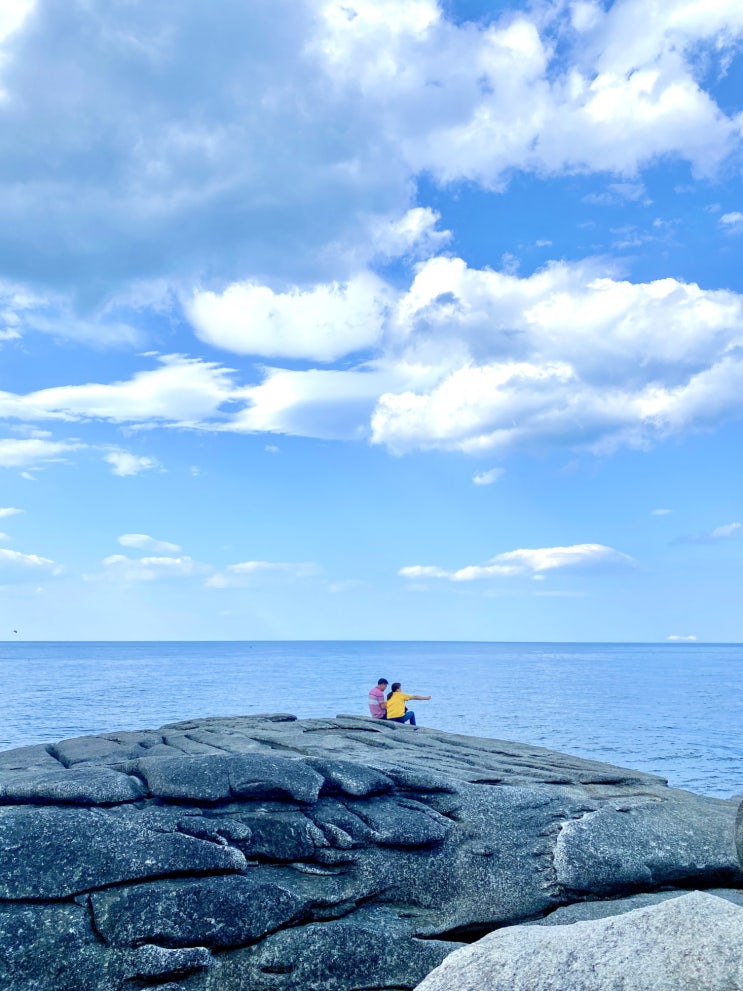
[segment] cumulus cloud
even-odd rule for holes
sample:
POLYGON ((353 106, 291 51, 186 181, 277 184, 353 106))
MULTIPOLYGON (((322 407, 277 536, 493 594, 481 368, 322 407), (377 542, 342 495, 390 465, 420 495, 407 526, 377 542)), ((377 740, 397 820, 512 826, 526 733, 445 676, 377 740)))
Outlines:
POLYGON ((132 476, 147 470, 152 470, 158 467, 159 465, 156 459, 145 456, 138 456, 123 450, 109 452, 104 459, 111 467, 112 474, 122 477, 132 476))
POLYGON ((477 473, 473 476, 473 484, 480 486, 487 486, 492 484, 498 480, 504 474, 505 469, 501 467, 497 467, 483 472, 477 473))
MULTIPOLYGON (((622 444, 641 447, 667 436, 743 414, 742 297, 669 279, 633 284, 591 264, 557 263, 527 277, 470 268, 461 259, 435 257, 449 237, 433 208, 415 203, 417 177, 504 189, 515 170, 544 175, 605 171, 607 193, 618 200, 644 202, 640 169, 662 156, 682 157, 700 174, 712 174, 741 144, 741 120, 718 107, 699 70, 700 56, 720 72, 743 36, 743 9, 737 0, 719 0, 711 11, 699 0, 671 0, 648 8, 639 0, 616 0, 614 4, 550 2, 472 23, 456 22, 436 0, 277 0, 271 8, 225 0, 218 19, 198 5, 136 0, 95 13, 83 0, 38 0, 33 17, 14 19, 0 72, 6 98, 0 105, 0 332, 8 337, 32 330, 134 342, 130 311, 167 299, 186 300, 185 310, 202 341, 239 355, 322 364, 355 355, 342 369, 266 367, 256 383, 217 363, 172 354, 125 380, 64 385, 23 394, 0 392, 0 416, 22 421, 99 419, 120 423, 372 440, 397 453, 434 448, 484 454, 520 446, 555 444, 605 451, 622 444), (373 265, 398 257, 419 260, 407 290, 374 274, 373 265)), ((111 466, 121 475, 156 466, 125 452, 111 466)), ((48 460, 75 448, 46 439, 47 449, 19 465, 48 460)), ((20 450, 7 441, 0 443, 0 460, 21 458, 20 450)), ((720 219, 733 230, 736 212, 720 219)))
POLYGON ((246 561, 227 566, 224 570, 211 575, 206 582, 206 586, 217 589, 243 587, 253 583, 257 579, 271 577, 286 580, 294 580, 314 577, 320 574, 321 570, 316 564, 309 562, 294 562, 246 561))
POLYGON ((218 18, 200 4, 137 0, 96 10, 81 0, 37 0, 32 18, 10 17, 13 28, 3 44, 0 159, 0 268, 15 284, 36 286, 43 300, 64 292, 90 311, 90 300, 154 279, 184 287, 217 274, 216 294, 250 274, 301 283, 349 278, 333 269, 347 258, 357 267, 362 243, 371 251, 405 252, 430 225, 428 216, 412 215, 415 177, 426 172, 441 182, 472 180, 492 189, 502 187, 515 169, 544 174, 598 170, 629 177, 660 156, 677 155, 708 174, 740 145, 740 119, 727 114, 705 88, 698 67, 700 49, 720 71, 743 34, 743 17, 738 0, 719 0, 710 11, 700 0, 668 0, 649 9, 641 0, 618 0, 605 10, 600 4, 550 2, 478 23, 456 23, 436 0, 277 0, 271 7, 224 0, 218 18), (385 241, 368 236, 373 227, 395 216, 385 241))
POLYGON ((594 570, 632 567, 635 563, 633 558, 608 546, 597 544, 581 544, 562 547, 519 549, 498 554, 483 565, 472 565, 453 570, 432 566, 414 565, 401 568, 397 573, 402 577, 410 579, 441 578, 456 582, 467 582, 493 578, 522 576, 543 577, 545 572, 560 570, 594 570))
POLYGON ((22 513, 23 511, 17 508, 13 507, 0 507, 0 518, 5 518, 22 513))
POLYGON ((265 285, 233 284, 220 294, 209 292, 197 293, 186 307, 199 338, 215 346, 238 353, 267 357, 301 358, 329 362, 341 356, 376 344, 382 333, 389 289, 383 281, 370 273, 361 273, 342 286, 336 283, 316 286, 307 290, 295 289, 277 294, 265 285))
POLYGON ((38 579, 40 574, 46 574, 57 577, 63 570, 62 566, 50 559, 34 554, 29 554, 3 548, 0 548, 0 575, 4 582, 9 582, 38 579))
POLYGON ((371 419, 372 439, 400 453, 417 448, 438 448, 476 453, 538 443, 570 444, 600 451, 624 444, 641 447, 660 437, 743 414, 743 403, 737 390, 743 385, 743 297, 729 291, 710 291, 671 278, 640 284, 616 279, 579 263, 554 263, 528 277, 470 268, 460 259, 438 257, 420 266, 409 291, 400 298, 395 314, 399 361, 411 368, 429 368, 429 387, 391 390, 380 397, 371 419))
POLYGON ((118 543, 125 547, 139 549, 156 553, 165 553, 176 554, 181 551, 181 546, 170 542, 158 540, 146 534, 128 533, 118 537, 118 543))
POLYGON ((721 226, 730 233, 738 233, 743 231, 743 213, 737 211, 722 214, 719 220, 721 226))
MULTIPOLYGON (((243 385, 234 370, 217 363, 178 355, 158 357, 156 365, 119 382, 61 386, 25 394, 0 393, 0 415, 22 421, 102 419, 117 423, 373 441, 399 453, 436 448, 478 454, 555 444, 605 453, 621 445, 644 447, 664 437, 716 424, 743 415, 743 296, 727 290, 711 290, 670 278, 642 284, 619 279, 593 262, 553 263, 528 276, 469 267, 461 258, 436 256, 418 264, 407 290, 374 280, 376 299, 384 299, 384 308, 354 308, 354 318, 367 327, 354 339, 342 290, 276 295, 289 309, 266 320, 288 320, 289 336, 271 346, 272 332, 246 327, 245 348, 311 356, 319 361, 366 341, 369 353, 339 369, 262 367, 258 383, 243 385), (311 296, 307 326, 293 306, 311 296)), ((25 464, 34 461, 30 451, 58 453, 75 448, 39 438, 0 442, 0 464, 27 451, 25 464)), ((107 458, 119 475, 156 467, 155 460, 112 452, 107 458)))

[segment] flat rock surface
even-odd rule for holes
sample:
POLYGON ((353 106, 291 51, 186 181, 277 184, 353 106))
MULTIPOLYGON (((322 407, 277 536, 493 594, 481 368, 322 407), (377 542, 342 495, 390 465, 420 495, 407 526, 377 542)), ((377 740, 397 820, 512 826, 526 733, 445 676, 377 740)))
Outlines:
POLYGON ((494 930, 571 911, 679 889, 726 887, 734 898, 743 881, 736 843, 737 804, 670 789, 657 777, 520 744, 463 736, 351 716, 313 720, 277 715, 190 720, 153 730, 111 733, 0 753, 0 989, 6 991, 109 991, 153 987, 199 991, 352 991, 412 988, 459 946, 494 930))
POLYGON ((490 934, 473 945, 454 952, 419 985, 419 991, 567 991, 684 991, 741 991, 743 987, 743 907, 703 892, 694 892, 611 917, 557 926, 515 926, 490 934))

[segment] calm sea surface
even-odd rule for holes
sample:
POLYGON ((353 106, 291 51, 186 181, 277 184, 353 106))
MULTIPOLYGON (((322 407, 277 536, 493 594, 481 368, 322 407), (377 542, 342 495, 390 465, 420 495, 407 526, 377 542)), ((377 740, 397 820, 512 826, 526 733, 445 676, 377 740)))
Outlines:
POLYGON ((723 797, 743 793, 743 645, 539 644, 372 642, 238 642, 0 643, 0 658, 4 715, 0 728, 0 749, 119 729, 156 728, 164 723, 195 717, 289 711, 300 717, 333 716, 340 713, 367 714, 366 694, 379 677, 402 681, 404 692, 433 695, 432 701, 414 703, 419 723, 448 730, 529 743, 662 775, 674 786, 723 797))

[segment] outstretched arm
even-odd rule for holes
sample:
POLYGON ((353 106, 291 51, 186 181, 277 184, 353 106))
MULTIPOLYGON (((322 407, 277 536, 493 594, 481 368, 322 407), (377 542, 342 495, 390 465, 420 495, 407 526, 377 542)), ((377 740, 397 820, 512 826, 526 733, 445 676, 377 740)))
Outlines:
POLYGON ((431 700, 431 695, 427 696, 411 695, 410 698, 414 700, 431 700))

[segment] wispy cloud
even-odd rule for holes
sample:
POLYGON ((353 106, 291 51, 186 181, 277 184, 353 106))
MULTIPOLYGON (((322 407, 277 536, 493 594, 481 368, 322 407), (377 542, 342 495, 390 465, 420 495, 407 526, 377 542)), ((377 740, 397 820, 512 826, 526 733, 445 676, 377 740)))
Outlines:
POLYGON ((160 553, 178 553, 182 550, 179 545, 165 541, 158 540, 146 534, 128 533, 118 537, 118 543, 125 547, 138 549, 160 553))
POLYGON ((636 562, 628 555, 602 544, 582 544, 563 547, 520 549, 499 554, 483 565, 472 565, 453 570, 445 569, 437 566, 417 565, 402 567, 397 573, 402 577, 410 579, 441 578, 456 582, 465 582, 504 577, 527 576, 540 576, 547 572, 558 570, 593 570, 619 567, 624 568, 634 566, 636 562))
POLYGON ((34 554, 29 554, 7 549, 0 549, 0 573, 4 581, 25 580, 38 577, 41 572, 54 576, 61 574, 63 570, 62 566, 50 559, 34 554))
POLYGON ((666 640, 670 642, 689 642, 689 643, 697 641, 697 635, 684 635, 672 634, 668 636, 667 635, 666 640))
POLYGON ((679 544, 712 544, 738 537, 743 533, 743 525, 739 522, 733 522, 715 528, 709 532, 687 535, 678 538, 672 543, 679 544))
POLYGON ((103 562, 104 572, 98 575, 86 575, 86 580, 99 580, 103 579, 121 581, 128 583, 149 582, 187 579, 207 573, 212 569, 207 565, 202 565, 186 555, 176 557, 170 556, 146 556, 138 559, 116 554, 105 558, 103 562))
POLYGON ((505 469, 501 467, 498 467, 473 475, 473 484, 480 486, 487 486, 492 484, 498 480, 505 473, 505 469))
POLYGON ((322 573, 319 566, 311 562, 289 562, 248 561, 229 565, 223 570, 209 577, 206 582, 207 587, 220 589, 227 588, 243 587, 250 584, 257 579, 270 577, 288 580, 293 580, 316 577, 322 573))
POLYGON ((67 460, 67 454, 83 449, 88 445, 75 440, 67 441, 51 441, 33 438, 23 439, 7 439, 0 439, 0 467, 13 468, 21 467, 26 468, 50 462, 67 460))
POLYGON ((652 516, 660 517, 670 515, 672 514, 673 510, 668 508, 658 508, 651 511, 652 516))
POLYGON ((19 514, 23 512, 22 510, 14 507, 0 507, 0 518, 5 518, 19 514))

